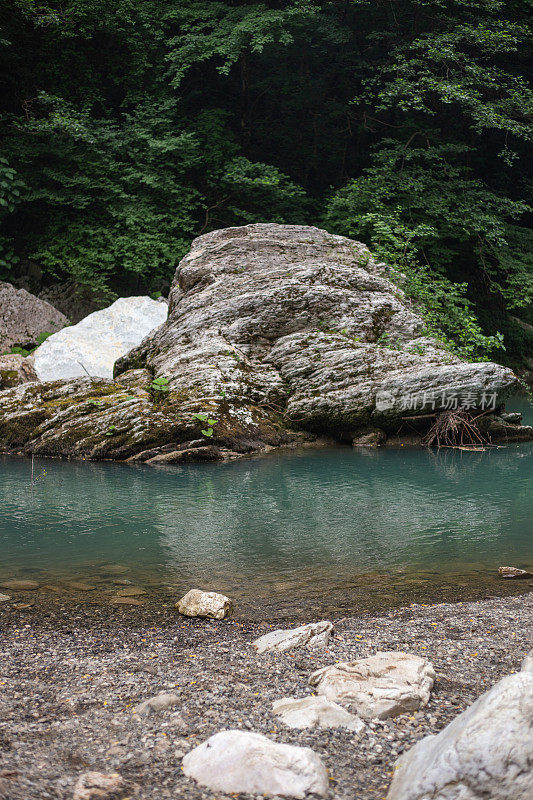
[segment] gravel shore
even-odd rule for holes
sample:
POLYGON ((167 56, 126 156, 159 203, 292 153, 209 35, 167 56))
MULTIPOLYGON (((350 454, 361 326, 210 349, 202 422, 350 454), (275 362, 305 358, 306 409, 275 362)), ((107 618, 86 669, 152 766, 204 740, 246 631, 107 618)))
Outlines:
POLYGON ((43 800, 47 798, 72 798, 78 775, 88 770, 119 774, 127 781, 126 797, 149 799, 176 798, 221 800, 221 795, 204 790, 182 774, 181 759, 185 753, 219 730, 232 728, 259 731, 279 742, 310 746, 322 757, 330 775, 331 799, 380 800, 385 797, 396 757, 425 735, 437 732, 501 677, 519 669, 521 659, 533 645, 533 593, 519 596, 450 604, 417 605, 376 615, 334 619, 335 634, 327 650, 313 651, 304 648, 285 653, 257 655, 250 642, 280 624, 239 621, 238 617, 221 622, 162 617, 161 624, 146 625, 130 619, 132 609, 115 610, 113 619, 102 609, 73 605, 61 618, 8 612, 0 607, 0 799, 5 800, 43 800), (346 730, 293 730, 285 728, 272 713, 272 702, 282 697, 310 695, 309 674, 322 665, 371 655, 377 650, 401 650, 429 658, 436 668, 437 680, 428 706, 417 713, 368 724, 360 739, 346 730), (179 695, 178 705, 141 719, 131 713, 137 704, 163 691, 179 695))

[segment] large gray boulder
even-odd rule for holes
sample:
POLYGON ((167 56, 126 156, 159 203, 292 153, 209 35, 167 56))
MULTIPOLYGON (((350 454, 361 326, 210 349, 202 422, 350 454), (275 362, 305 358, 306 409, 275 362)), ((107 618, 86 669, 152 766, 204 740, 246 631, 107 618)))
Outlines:
POLYGON ((31 294, 23 289, 17 289, 9 283, 0 282, 0 353, 14 346, 30 348, 37 344, 39 335, 46 333, 55 333, 68 324, 68 319, 49 303, 31 294))
MULTIPOLYGON (((518 385, 514 372, 493 363, 465 364, 445 350, 438 341, 424 337, 424 322, 389 276, 386 266, 375 262, 365 245, 312 227, 258 224, 212 232, 198 238, 178 267, 170 295, 168 319, 149 334, 148 329, 165 316, 165 304, 153 303, 157 319, 147 324, 143 341, 115 362, 113 382, 109 378, 112 360, 132 344, 125 335, 118 341, 107 309, 107 334, 86 322, 103 311, 44 342, 35 355, 37 375, 43 379, 85 373, 79 361, 91 375, 107 375, 105 382, 81 377, 0 392, 0 450, 92 459, 132 459, 155 465, 226 459, 279 446, 309 442, 324 435, 352 442, 357 430, 377 430, 380 442, 400 429, 403 415, 427 415, 427 406, 412 407, 413 398, 432 398, 436 411, 453 397, 476 409, 488 401, 499 407, 518 385), (168 380, 165 393, 153 390, 152 378, 168 380)), ((532 436, 532 430, 508 425, 505 438, 532 436)), ((137 317, 129 319, 137 341, 144 335, 137 317)))
POLYGON ((236 730, 220 731, 183 757, 183 770, 186 775, 215 792, 275 795, 302 798, 308 793, 325 796, 329 787, 326 770, 319 756, 309 748, 276 743, 261 734, 236 730))
POLYGON ((399 759, 388 795, 388 800, 530 800, 533 796, 533 660, 530 656, 524 663, 522 671, 504 678, 474 702, 472 706, 461 714, 437 735, 424 738, 399 759))
POLYGON ((51 381, 89 376, 112 379, 115 360, 137 345, 152 331, 161 325, 167 318, 167 306, 148 297, 136 297, 120 298, 107 308, 92 313, 75 325, 65 328, 47 339, 34 353, 34 362, 37 375, 40 381, 51 381))
POLYGON ((189 254, 180 262, 171 292, 168 322, 117 364, 117 372, 132 366, 146 366, 156 374, 168 376, 174 390, 208 399, 224 397, 231 403, 269 403, 284 409, 289 419, 308 429, 337 432, 373 422, 386 426, 406 412, 406 399, 415 395, 438 407, 447 403, 442 394, 468 398, 472 408, 482 406, 483 397, 493 396, 497 406, 519 385, 513 372, 494 363, 463 364, 438 342, 424 337, 424 322, 389 276, 385 265, 377 263, 363 244, 312 227, 268 224, 256 224, 207 233, 194 241, 189 254))

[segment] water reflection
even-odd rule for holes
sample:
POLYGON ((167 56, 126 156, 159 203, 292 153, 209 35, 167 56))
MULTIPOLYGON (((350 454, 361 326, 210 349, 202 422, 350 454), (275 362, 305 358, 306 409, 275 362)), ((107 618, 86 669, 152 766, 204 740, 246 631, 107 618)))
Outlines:
POLYGON ((229 588, 239 586, 250 593, 281 585, 297 592, 348 582, 361 574, 377 576, 405 572, 440 574, 493 569, 501 563, 533 564, 532 444, 522 444, 485 452, 382 450, 368 454, 347 448, 273 455, 234 463, 156 468, 107 464, 44 462, 47 474, 31 488, 28 460, 0 460, 0 540, 2 544, 2 572, 11 574, 25 568, 56 572, 94 570, 106 562, 122 562, 166 582, 209 583, 229 588))

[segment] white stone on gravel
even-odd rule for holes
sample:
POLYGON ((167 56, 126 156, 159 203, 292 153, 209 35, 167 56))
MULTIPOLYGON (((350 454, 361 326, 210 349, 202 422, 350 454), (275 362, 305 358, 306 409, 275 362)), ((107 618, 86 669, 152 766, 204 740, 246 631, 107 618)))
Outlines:
POLYGON ((312 623, 291 629, 281 629, 270 632, 255 640, 253 644, 259 653, 270 652, 281 652, 289 650, 305 645, 311 648, 319 648, 327 646, 333 629, 333 624, 329 621, 321 621, 316 623, 312 623))
POLYGON ((163 692, 142 702, 135 708, 133 713, 142 716, 147 716, 153 713, 165 710, 175 705, 180 702, 180 697, 173 693, 167 693, 163 692))
POLYGON ((183 770, 186 775, 202 785, 219 792, 276 795, 303 798, 308 792, 323 796, 328 792, 328 777, 321 758, 310 748, 275 743, 261 734, 236 730, 228 730, 219 732, 188 753, 183 759, 183 770))
POLYGON ((438 735, 425 737, 399 759, 387 800, 531 800, 533 796, 533 660, 528 655, 521 672, 503 678, 442 730, 438 735))
POLYGON ((6 602, 12 599, 11 598, 9 595, 8 595, 0 593, 0 602, 6 602))
POLYGON ((378 651, 375 655, 350 662, 343 662, 322 668, 313 673, 309 680, 310 685, 317 687, 317 692, 330 700, 339 702, 352 708, 363 718, 385 718, 416 710, 426 705, 436 676, 432 664, 426 659, 407 653, 392 651, 382 652, 378 651))
POLYGON ((167 318, 167 306, 148 297, 136 297, 120 298, 108 308, 90 314, 76 325, 64 328, 51 336, 34 351, 34 367, 40 381, 49 381, 89 376, 112 379, 114 362, 139 344, 150 333, 160 326, 167 318))
POLYGON ((175 604, 180 614, 190 617, 204 617, 216 619, 223 619, 230 614, 233 608, 232 601, 224 595, 214 592, 208 592, 197 589, 192 589, 175 604))
POLYGON ((315 727, 328 728, 343 728, 360 734, 365 728, 365 724, 360 718, 348 712, 341 706, 323 697, 315 696, 301 698, 283 698, 273 703, 273 713, 279 717, 284 724, 292 728, 311 728, 315 727))
POLYGON ((73 800, 110 800, 115 798, 122 797, 126 789, 126 785, 123 779, 118 773, 106 774, 92 771, 81 774, 75 786, 73 800))

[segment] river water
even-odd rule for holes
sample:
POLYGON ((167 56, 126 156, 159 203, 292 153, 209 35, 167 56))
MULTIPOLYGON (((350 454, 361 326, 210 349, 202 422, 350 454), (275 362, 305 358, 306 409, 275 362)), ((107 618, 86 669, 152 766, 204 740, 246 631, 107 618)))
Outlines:
MULTIPOLYGON (((30 483, 30 462, 26 459, 0 458, 0 579, 24 577, 59 585, 74 579, 88 581, 106 593, 115 580, 130 580, 137 585, 179 593, 194 586, 225 591, 248 606, 268 600, 272 605, 346 609, 373 605, 369 597, 390 604, 418 597, 423 600, 433 586, 456 597, 459 589, 482 585, 497 590, 496 568, 503 564, 533 568, 533 443, 522 443, 476 452, 453 450, 380 449, 359 451, 346 447, 279 453, 229 463, 158 467, 35 459, 36 485, 30 483)), ((529 407, 517 400, 525 417, 533 418, 529 407)))

